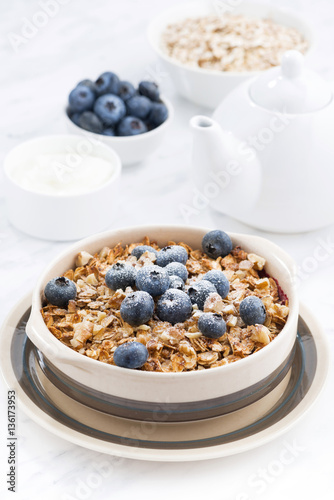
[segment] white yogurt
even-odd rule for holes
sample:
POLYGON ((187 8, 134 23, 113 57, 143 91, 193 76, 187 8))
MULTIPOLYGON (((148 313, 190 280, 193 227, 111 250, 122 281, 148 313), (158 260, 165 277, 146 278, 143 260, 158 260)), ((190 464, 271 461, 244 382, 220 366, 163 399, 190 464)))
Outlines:
POLYGON ((13 180, 22 187, 30 191, 46 194, 62 196, 80 194, 94 190, 109 181, 113 173, 114 169, 112 163, 100 157, 92 155, 82 155, 75 153, 61 153, 57 154, 40 154, 30 157, 15 165, 10 174, 13 180))

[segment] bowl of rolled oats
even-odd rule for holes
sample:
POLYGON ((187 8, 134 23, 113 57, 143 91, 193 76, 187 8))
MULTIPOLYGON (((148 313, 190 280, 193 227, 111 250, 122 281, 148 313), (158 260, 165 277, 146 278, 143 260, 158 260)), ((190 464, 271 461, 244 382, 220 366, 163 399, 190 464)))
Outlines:
POLYGON ((297 332, 298 302, 293 276, 294 266, 290 257, 280 248, 265 238, 239 234, 228 234, 223 231, 181 226, 140 226, 102 233, 78 242, 59 256, 44 270, 33 293, 31 316, 27 325, 27 334, 37 349, 42 367, 59 389, 85 404, 114 415, 138 419, 178 421, 202 419, 238 410, 258 403, 262 412, 261 400, 273 405, 282 394, 289 380, 297 332))
POLYGON ((313 45, 313 34, 309 25, 297 14, 276 7, 247 2, 242 2, 237 6, 226 8, 225 3, 199 1, 176 6, 165 11, 152 20, 148 29, 148 40, 181 95, 196 104, 214 109, 228 93, 248 78, 280 64, 282 55, 288 50, 294 49, 304 54, 310 51, 313 45))

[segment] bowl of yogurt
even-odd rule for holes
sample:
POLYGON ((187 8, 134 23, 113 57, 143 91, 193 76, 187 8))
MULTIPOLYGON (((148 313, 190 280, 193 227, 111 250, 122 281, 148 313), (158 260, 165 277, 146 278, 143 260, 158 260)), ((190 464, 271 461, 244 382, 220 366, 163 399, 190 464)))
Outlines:
POLYGON ((111 215, 118 207, 118 183, 121 172, 121 160, 114 150, 97 140, 74 135, 53 135, 40 137, 22 143, 10 151, 4 160, 6 210, 10 222, 18 229, 32 236, 44 239, 58 241, 75 240, 103 230, 111 226, 111 215))

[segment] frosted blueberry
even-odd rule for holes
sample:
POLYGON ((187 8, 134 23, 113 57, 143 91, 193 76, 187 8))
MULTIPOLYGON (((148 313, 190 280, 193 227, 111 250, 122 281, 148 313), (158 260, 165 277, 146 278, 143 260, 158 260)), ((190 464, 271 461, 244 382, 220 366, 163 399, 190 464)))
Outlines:
POLYGON ((157 250, 150 246, 146 245, 139 245, 132 250, 131 255, 135 256, 138 260, 145 252, 150 252, 156 255, 158 254, 157 250))
POLYGON ((185 288, 184 282, 180 277, 175 275, 171 275, 170 278, 170 283, 169 288, 172 289, 184 290, 185 288))
POLYGON ((192 310, 192 305, 189 296, 184 292, 180 290, 174 289, 168 289, 160 298, 157 303, 156 312, 160 320, 168 322, 172 324, 183 322, 187 320, 191 316, 192 310))
POLYGON ((264 324, 266 317, 266 310, 264 305, 261 299, 255 296, 249 296, 241 301, 239 308, 239 313, 241 318, 244 322, 247 325, 264 324))
POLYGON ((217 293, 215 286, 209 281, 203 280, 196 282, 189 287, 188 292, 190 299, 192 303, 197 305, 199 309, 203 310, 205 302, 208 297, 211 293, 217 293))
POLYGON ((113 356, 114 362, 117 366, 132 369, 139 368, 143 366, 147 360, 149 355, 148 351, 145 345, 139 342, 128 342, 117 347, 115 351, 113 356))
POLYGON ((108 270, 105 277, 106 285, 112 290, 116 290, 120 289, 125 290, 128 286, 132 287, 135 285, 136 271, 132 266, 123 262, 117 262, 110 268, 108 270))
POLYGON ((165 268, 167 272, 170 276, 174 275, 175 276, 179 276, 185 283, 188 277, 188 272, 186 266, 182 264, 179 262, 173 262, 169 264, 165 267, 165 268))
POLYGON ((131 326, 136 327, 148 322, 152 318, 154 310, 154 302, 152 297, 147 292, 141 291, 137 291, 127 295, 121 304, 120 311, 122 319, 131 326))
POLYGON ((198 323, 198 327, 200 331, 203 335, 207 337, 216 339, 221 337, 226 331, 226 324, 223 318, 220 314, 212 313, 205 313, 200 316, 198 323))
POLYGON ((67 308, 69 300, 75 299, 77 293, 76 286, 74 282, 65 277, 58 277, 49 281, 45 287, 44 292, 47 301, 53 305, 63 308, 67 308))
POLYGON ((211 282, 215 287, 219 295, 224 299, 228 294, 230 289, 230 285, 229 281, 223 272, 218 270, 210 270, 210 271, 206 273, 203 277, 203 279, 211 282))
POLYGON ((148 265, 143 267, 137 272, 136 281, 136 285, 138 289, 144 291, 148 293, 153 297, 161 295, 169 288, 170 278, 167 272, 162 268, 158 266, 154 265, 148 265))
POLYGON ((202 246, 203 252, 207 254, 210 257, 216 259, 220 256, 224 257, 231 252, 233 247, 231 239, 226 233, 220 230, 214 230, 204 235, 202 242, 202 246))
POLYGON ((161 249, 158 253, 156 262, 158 266, 164 267, 173 262, 178 262, 184 265, 186 264, 188 258, 188 254, 186 249, 179 245, 170 245, 172 246, 167 246, 161 249))

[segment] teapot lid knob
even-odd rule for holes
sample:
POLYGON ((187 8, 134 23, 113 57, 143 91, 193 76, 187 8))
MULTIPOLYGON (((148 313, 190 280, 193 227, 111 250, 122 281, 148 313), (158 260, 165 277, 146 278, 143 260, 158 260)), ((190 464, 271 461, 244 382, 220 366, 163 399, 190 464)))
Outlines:
POLYGON ((326 81, 321 78, 322 77, 304 66, 304 58, 303 54, 295 50, 291 50, 284 53, 281 63, 281 66, 265 71, 250 83, 249 93, 252 101, 256 104, 264 108, 273 112, 300 114, 313 112, 323 109, 332 102, 333 96, 332 90, 326 81))
POLYGON ((281 65, 281 70, 284 77, 289 78, 295 78, 301 76, 304 68, 304 56, 298 51, 294 50, 290 50, 285 52, 282 58, 281 65))

